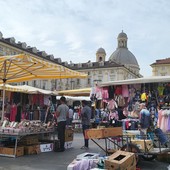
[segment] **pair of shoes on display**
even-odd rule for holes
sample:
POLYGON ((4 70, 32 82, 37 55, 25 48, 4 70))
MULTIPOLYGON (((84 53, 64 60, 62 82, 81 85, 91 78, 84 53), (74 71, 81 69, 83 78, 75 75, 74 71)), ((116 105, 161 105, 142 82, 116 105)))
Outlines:
POLYGON ((84 146, 82 146, 81 149, 90 149, 88 147, 84 146))

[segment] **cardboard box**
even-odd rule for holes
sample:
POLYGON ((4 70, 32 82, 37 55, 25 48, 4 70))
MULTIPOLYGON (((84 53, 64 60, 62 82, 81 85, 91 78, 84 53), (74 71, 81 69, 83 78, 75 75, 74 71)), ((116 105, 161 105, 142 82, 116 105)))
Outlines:
POLYGON ((141 139, 143 140, 136 139, 138 140, 131 140, 132 143, 136 145, 137 145, 137 147, 142 151, 146 151, 144 152, 151 151, 153 150, 153 144, 152 140, 147 140, 141 139))
POLYGON ((99 155, 100 154, 95 153, 91 153, 85 152, 87 153, 82 153, 84 154, 77 155, 76 160, 87 159, 98 159, 99 155))
POLYGON ((135 154, 130 152, 118 151, 117 152, 108 157, 109 158, 105 160, 105 168, 108 170, 115 170, 119 169, 120 170, 136 170, 136 161, 135 154))
POLYGON ((32 145, 30 146, 24 146, 24 155, 28 155, 41 153, 40 152, 40 145, 32 145))
POLYGON ((40 144, 40 151, 43 152, 49 152, 53 151, 53 143, 42 143, 44 144, 40 144))
MULTIPOLYGON (((2 147, 1 149, 0 147, 1 154, 10 155, 14 155, 15 153, 15 148, 13 147, 2 147)), ((23 156, 24 154, 24 147, 17 147, 16 151, 16 155, 14 156, 20 157, 18 156, 23 156)))
POLYGON ((38 136, 28 136, 24 137, 23 139, 21 139, 20 143, 26 145, 34 145, 39 144, 39 141, 38 136))
POLYGON ((89 130, 85 130, 85 138, 88 139, 97 139, 104 138, 104 132, 103 134, 104 130, 102 129, 87 129, 89 130))
POLYGON ((157 156, 157 160, 163 162, 170 163, 170 152, 168 152, 166 153, 158 154, 157 156))
POLYGON ((71 141, 67 142, 65 142, 65 147, 64 145, 65 149, 67 149, 73 148, 73 142, 71 141))
POLYGON ((115 127, 111 128, 104 128, 104 137, 109 137, 122 136, 123 135, 122 128, 123 127, 115 127))
POLYGON ((85 131, 85 138, 88 139, 97 139, 111 137, 119 136, 123 134, 122 131, 122 127, 112 127, 114 128, 109 128, 93 129, 89 129, 85 131))
POLYGON ((65 132, 65 142, 72 141, 73 141, 73 139, 74 131, 71 129, 66 129, 65 132))

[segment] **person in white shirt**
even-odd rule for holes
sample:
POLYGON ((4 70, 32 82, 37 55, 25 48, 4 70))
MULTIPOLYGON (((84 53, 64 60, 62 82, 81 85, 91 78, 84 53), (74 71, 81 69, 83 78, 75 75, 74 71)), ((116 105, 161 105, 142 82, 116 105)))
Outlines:
POLYGON ((71 106, 69 106, 69 115, 68 119, 67 124, 70 125, 72 124, 73 116, 74 112, 71 106))

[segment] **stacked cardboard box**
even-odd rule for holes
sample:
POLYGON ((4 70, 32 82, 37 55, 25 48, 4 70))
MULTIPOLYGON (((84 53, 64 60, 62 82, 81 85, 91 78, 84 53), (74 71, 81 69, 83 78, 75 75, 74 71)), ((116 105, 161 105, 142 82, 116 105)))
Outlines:
POLYGON ((41 153, 40 152, 39 138, 38 135, 29 135, 31 136, 27 136, 23 137, 19 143, 19 145, 25 146, 24 147, 24 155, 28 155, 41 153))
POLYGON ((137 145, 137 146, 140 150, 145 152, 152 151, 154 149, 152 140, 145 140, 143 139, 139 140, 141 139, 137 139, 135 140, 131 140, 132 143, 136 145, 137 145))
POLYGON ((89 129, 85 131, 85 138, 88 139, 97 139, 110 137, 121 136, 122 134, 122 127, 115 127, 111 128, 107 128, 93 129, 89 129))
POLYGON ((16 157, 21 156, 25 155, 24 154, 24 147, 17 147, 16 150, 16 156, 15 153, 15 148, 13 147, 1 147, 0 150, 0 154, 9 155, 10 156, 11 155, 15 155, 16 157))

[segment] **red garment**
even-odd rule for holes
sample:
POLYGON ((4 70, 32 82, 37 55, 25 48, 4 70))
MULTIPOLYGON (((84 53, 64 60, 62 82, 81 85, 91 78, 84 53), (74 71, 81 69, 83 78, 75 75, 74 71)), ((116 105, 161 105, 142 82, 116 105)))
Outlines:
POLYGON ((117 95, 121 95, 122 93, 122 86, 116 86, 115 94, 117 95))
POLYGON ((10 119, 11 122, 16 120, 17 108, 17 107, 14 103, 11 108, 10 119))

